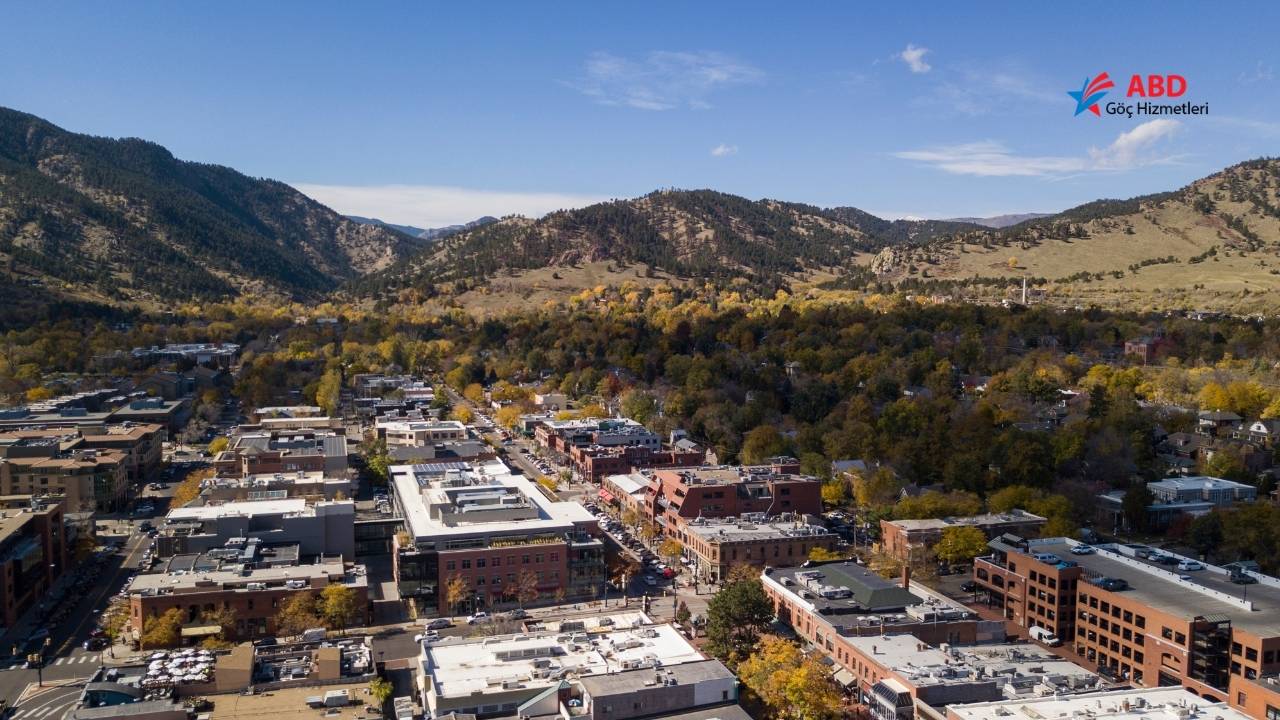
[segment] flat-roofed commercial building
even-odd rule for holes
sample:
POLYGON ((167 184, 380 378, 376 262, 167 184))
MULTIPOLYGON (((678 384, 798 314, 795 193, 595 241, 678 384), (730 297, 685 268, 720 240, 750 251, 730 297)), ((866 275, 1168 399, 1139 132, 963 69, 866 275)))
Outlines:
POLYGON ((466 426, 458 420, 403 420, 378 418, 375 428, 379 436, 384 438, 388 447, 421 447, 449 441, 459 441, 467 439, 468 433, 466 426))
POLYGON ((945 530, 954 527, 974 527, 982 531, 989 539, 1001 534, 1010 533, 1025 537, 1033 537, 1038 535, 1046 522, 1046 518, 1017 509, 1004 513, 990 513, 973 516, 924 519, 880 520, 882 549, 893 557, 908 561, 913 553, 919 554, 930 549, 940 541, 945 530))
POLYGON ((118 450, 63 450, 58 439, 23 440, 5 447, 6 456, 0 458, 0 495, 22 494, 60 498, 68 512, 115 512, 127 504, 129 487, 128 478, 129 460, 127 454, 118 450))
POLYGON ((28 495, 0 496, 0 627, 11 628, 26 610, 47 593, 67 566, 66 543, 63 506, 55 502, 43 502, 28 495))
POLYGON ((946 720, 1246 720, 1245 716, 1222 703, 1198 696, 1178 686, 1144 689, 1126 689, 1079 695, 1022 698, 981 703, 951 705, 946 708, 946 720))
POLYGON ((605 618, 574 631, 541 631, 484 638, 453 638, 424 642, 416 671, 423 704, 433 718, 455 713, 473 715, 479 718, 553 716, 567 712, 562 708, 573 707, 575 716, 590 720, 622 720, 659 716, 705 707, 732 706, 737 702, 737 679, 721 662, 704 657, 672 624, 651 624, 643 615, 633 614, 605 618))
POLYGON ((821 515, 822 511, 821 481, 815 477, 798 474, 798 466, 775 464, 762 466, 726 466, 646 471, 645 475, 650 478, 653 518, 667 536, 679 538, 685 525, 697 518, 726 518, 758 513, 768 516, 795 514, 821 515))
POLYGON ((726 577, 733 566, 743 564, 759 567, 787 567, 800 565, 808 561, 810 552, 815 549, 834 550, 840 538, 821 526, 807 523, 802 516, 785 516, 770 518, 746 516, 741 518, 697 519, 684 525, 678 538, 684 547, 685 556, 689 558, 696 577, 703 582, 718 582, 726 577))
POLYGON ((449 614, 458 610, 518 603, 518 593, 530 594, 532 585, 539 599, 553 597, 562 591, 566 597, 587 597, 601 590, 605 577, 604 549, 596 518, 575 502, 552 502, 523 475, 515 475, 498 459, 480 463, 448 462, 390 467, 396 509, 403 520, 407 538, 397 538, 392 561, 402 597, 417 600, 426 612, 449 614), (463 608, 449 608, 442 588, 455 576, 467 584, 468 592, 463 608))
POLYGON ((1228 694, 1234 679, 1253 679, 1280 671, 1280 580, 1250 572, 1251 584, 1232 582, 1233 570, 1198 563, 1180 571, 1177 563, 1192 559, 1134 546, 1104 545, 1085 550, 1076 541, 1065 538, 1024 539, 1004 536, 991 542, 992 556, 975 559, 974 578, 983 594, 1016 626, 1047 628, 1077 653, 1120 678, 1139 686, 1182 685, 1208 699, 1233 702, 1228 694))
POLYGON ((850 638, 879 636, 886 634, 912 634, 923 643, 952 645, 997 642, 1005 640, 1004 624, 999 621, 984 621, 968 608, 911 580, 908 572, 900 582, 890 582, 864 566, 850 561, 812 564, 808 567, 766 568, 761 577, 766 595, 774 605, 777 618, 791 627, 802 638, 821 650, 845 671, 862 673, 857 663, 858 653, 850 638))
POLYGON ((156 539, 155 552, 160 558, 183 553, 198 553, 221 547, 234 538, 252 539, 271 544, 297 543, 303 556, 332 556, 355 557, 354 529, 355 505, 351 500, 311 502, 304 498, 285 498, 272 500, 233 501, 217 504, 176 508, 168 513, 156 539))

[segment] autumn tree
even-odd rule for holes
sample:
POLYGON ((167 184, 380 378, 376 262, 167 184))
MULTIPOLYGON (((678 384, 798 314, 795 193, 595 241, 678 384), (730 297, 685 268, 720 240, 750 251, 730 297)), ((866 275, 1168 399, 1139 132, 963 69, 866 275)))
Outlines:
POLYGON ((188 504, 200 495, 203 481, 213 476, 215 471, 211 468, 205 468, 188 474, 185 479, 176 486, 170 501, 170 508, 181 507, 188 504))
POLYGON ((968 563, 978 556, 983 554, 987 547, 987 538, 981 530, 973 526, 951 526, 943 529, 940 540, 935 546, 934 550, 937 557, 950 564, 968 563))
POLYGON ((316 596, 309 592, 298 592, 288 597, 281 605, 275 617, 276 631, 282 635, 289 636, 299 635, 309 628, 319 627, 323 625, 317 606, 316 596))
POLYGON ((148 649, 170 647, 178 644, 183 620, 183 611, 177 607, 166 610, 163 614, 150 617, 146 620, 141 637, 141 648, 148 649))
POLYGON ((501 408, 495 414, 495 421, 501 426, 509 430, 515 430, 523 413, 522 409, 516 405, 509 405, 501 408))
POLYGON ((331 583, 325 587, 321 594, 318 610, 320 615, 324 618, 328 627, 336 627, 340 630, 344 630, 358 618, 359 606, 356 594, 350 587, 337 583, 331 583))
POLYGON ((514 597, 521 607, 538 599, 540 595, 538 586, 539 582, 538 574, 534 571, 525 569, 520 571, 517 575, 514 587, 514 597))
POLYGON ((847 555, 834 550, 827 549, 819 546, 811 549, 808 556, 809 560, 817 562, 824 562, 847 559, 847 555))
POLYGON ((392 683, 386 679, 379 677, 374 677, 369 684, 369 694, 376 702, 379 708, 386 703, 387 700, 391 698, 394 692, 394 687, 392 683))
POLYGON ((199 616, 200 624, 208 626, 217 625, 220 629, 216 636, 216 640, 225 642, 236 637, 237 632, 236 627, 238 619, 236 611, 230 607, 202 611, 199 616))
POLYGON ((213 439, 209 444, 207 449, 210 455, 216 456, 219 453, 227 449, 229 445, 229 439, 224 436, 220 436, 213 439))
POLYGON ((893 471, 884 466, 872 471, 855 475, 853 483, 855 500, 860 508, 877 508, 892 505, 899 499, 904 483, 893 471))
POLYGON ((793 720, 828 720, 839 716, 842 700, 826 666, 812 655, 806 655, 794 642, 772 635, 766 635, 761 638, 757 647, 737 668, 737 673, 744 685, 749 689, 771 710, 775 717, 793 720))
POLYGON ((673 538, 667 538, 658 546, 658 555, 668 562, 669 565, 673 565, 680 560, 683 550, 683 545, 677 540, 673 538))
POLYGON ((483 387, 478 383, 471 383, 466 386, 462 393, 463 397, 475 404, 479 405, 485 403, 485 392, 483 387))
POLYGON ((767 459, 783 454, 786 449, 786 441, 776 427, 769 425, 761 425, 748 432, 744 438, 740 455, 742 463, 748 465, 756 465, 764 463, 767 459))
POLYGON ((470 593, 470 587, 466 579, 459 574, 455 573, 446 580, 444 588, 444 597, 446 604, 455 615, 461 603, 467 599, 470 593))
POLYGON ((462 404, 455 404, 451 411, 451 416, 456 420, 465 424, 471 424, 474 420, 474 414, 470 407, 462 404))

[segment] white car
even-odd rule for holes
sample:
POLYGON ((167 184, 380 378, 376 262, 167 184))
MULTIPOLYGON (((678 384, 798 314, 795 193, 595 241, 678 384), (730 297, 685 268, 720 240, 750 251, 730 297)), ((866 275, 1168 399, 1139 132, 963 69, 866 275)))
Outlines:
POLYGON ((469 625, 473 625, 488 622, 490 619, 489 613, 481 611, 467 617, 466 621, 469 625))
POLYGON ((1204 566, 1200 562, 1192 560, 1184 560, 1179 562, 1177 566, 1178 570, 1183 571, 1193 571, 1202 570, 1204 566))
POLYGON ((1095 550, 1092 546, 1085 544, 1079 544, 1072 547, 1070 551, 1072 554, 1083 555, 1093 554, 1095 550))

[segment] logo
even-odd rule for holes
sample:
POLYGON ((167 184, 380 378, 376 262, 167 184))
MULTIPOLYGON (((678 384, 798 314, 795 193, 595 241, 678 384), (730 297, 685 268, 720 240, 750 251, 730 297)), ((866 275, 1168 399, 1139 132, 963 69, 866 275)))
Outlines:
POLYGON ((1092 79, 1086 78, 1081 89, 1077 91, 1068 91, 1068 95, 1076 100, 1075 117, 1087 110, 1100 118, 1101 114, 1098 104, 1107 93, 1106 91, 1116 86, 1110 79, 1108 73, 1104 71, 1092 79))

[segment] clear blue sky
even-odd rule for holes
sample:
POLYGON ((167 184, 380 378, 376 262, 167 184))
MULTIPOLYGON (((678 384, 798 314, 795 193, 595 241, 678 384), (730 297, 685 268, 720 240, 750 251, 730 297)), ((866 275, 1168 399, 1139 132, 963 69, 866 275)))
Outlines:
POLYGON ((1170 189, 1243 159, 1280 152, 1278 6, 1265 3, 1087 3, 927 4, 880 9, 865 3, 506 3, 55 3, 9 3, 0 53, 0 105, 34 113, 76 132, 152 139, 185 159, 214 162, 297 185, 340 210, 422 225, 466 220, 480 213, 536 212, 596 198, 634 196, 661 187, 709 187, 743 195, 858 207, 883 215, 939 217, 1056 210, 1099 197, 1119 197, 1170 189), (1121 99, 1131 73, 1179 73, 1190 82, 1185 100, 1210 103, 1211 115, 1150 123, 1151 118, 1073 117, 1076 102, 1065 94, 1104 69, 1120 84, 1106 100, 1121 99))

